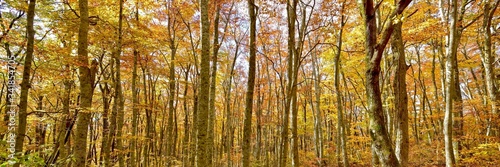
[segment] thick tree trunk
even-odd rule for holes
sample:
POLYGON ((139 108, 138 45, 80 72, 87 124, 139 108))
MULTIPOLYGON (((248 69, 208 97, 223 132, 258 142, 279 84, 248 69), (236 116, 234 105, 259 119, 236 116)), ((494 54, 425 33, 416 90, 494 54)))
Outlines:
POLYGON ((201 46, 200 79, 199 92, 198 97, 199 97, 197 125, 198 133, 197 137, 198 139, 197 156, 198 160, 197 162, 197 166, 212 167, 212 161, 211 157, 208 157, 209 150, 212 146, 209 145, 208 126, 208 122, 210 113, 209 108, 209 94, 210 66, 210 55, 209 51, 210 51, 209 37, 210 25, 208 15, 209 0, 200 0, 201 16, 201 46))
POLYGON ((406 72, 408 68, 405 59, 405 50, 402 39, 402 22, 398 22, 394 27, 394 31, 391 44, 392 45, 392 49, 395 59, 396 66, 393 86, 395 99, 394 104, 396 111, 396 139, 395 152, 401 166, 407 166, 408 162, 409 143, 408 128, 408 101, 406 83, 406 72))
POLYGON ((411 1, 412 0, 402 0, 398 2, 394 11, 387 17, 391 18, 388 22, 380 40, 377 37, 377 24, 375 14, 376 10, 372 0, 365 0, 361 3, 365 22, 366 30, 365 34, 366 38, 365 47, 367 67, 366 72, 366 89, 368 104, 368 109, 370 133, 372 140, 372 150, 378 158, 378 160, 382 166, 400 166, 391 144, 385 124, 383 112, 382 103, 379 80, 381 59, 386 45, 391 37, 394 27, 393 22, 401 21, 396 16, 402 15, 401 14, 411 1))
MULTIPOLYGON (((75 136, 75 142, 73 151, 74 157, 76 160, 74 166, 85 166, 87 159, 86 159, 88 126, 91 118, 92 106, 93 87, 92 86, 95 75, 92 74, 92 72, 96 72, 91 70, 88 60, 88 35, 89 23, 88 0, 79 0, 80 18, 80 23, 78 37, 78 60, 79 68, 80 76, 79 74, 80 90, 80 109, 78 114, 76 131, 75 136)), ((94 62, 92 66, 95 66, 94 62)))
POLYGON ((250 46, 249 50, 250 50, 248 79, 246 96, 245 107, 245 114, 243 135, 243 167, 249 167, 250 165, 251 148, 252 126, 252 117, 253 103, 255 83, 256 67, 256 18, 257 10, 255 7, 255 0, 248 0, 248 8, 250 19, 250 46))
POLYGON ((285 100, 283 116, 283 123, 281 137, 282 142, 281 146, 280 167, 284 167, 287 166, 288 154, 289 146, 288 141, 289 143, 289 129, 290 111, 292 108, 292 102, 294 98, 293 94, 295 86, 293 81, 294 75, 295 65, 294 67, 295 59, 295 28, 296 12, 297 0, 287 0, 287 12, 288 34, 288 44, 287 73, 288 79, 285 91, 285 100))
MULTIPOLYGON (((34 41, 35 31, 33 27, 34 25, 35 10, 36 0, 30 0, 29 3, 27 18, 27 27, 26 25, 27 32, 27 44, 26 55, 24 65, 22 81, 21 86, 21 91, 19 107, 18 118, 19 118, 15 147, 15 151, 18 156, 21 156, 23 151, 24 141, 26 133, 26 129, 27 121, 26 123, 27 116, 28 98, 29 90, 31 86, 30 79, 31 67, 33 59, 34 45, 34 41)), ((13 166, 17 167, 20 165, 17 163, 13 166)))

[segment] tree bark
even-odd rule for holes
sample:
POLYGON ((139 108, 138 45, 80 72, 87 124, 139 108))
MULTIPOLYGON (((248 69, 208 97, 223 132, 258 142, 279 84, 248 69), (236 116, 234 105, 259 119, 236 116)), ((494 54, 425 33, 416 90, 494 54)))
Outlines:
POLYGON ((213 44, 212 65, 212 66, 210 78, 209 112, 210 110, 208 126, 209 130, 209 137, 208 135, 209 141, 209 146, 212 148, 209 148, 208 156, 213 159, 214 157, 215 146, 214 141, 214 134, 215 136, 214 126, 216 125, 215 110, 215 105, 217 76, 217 72, 218 52, 220 47, 219 38, 219 32, 218 28, 219 28, 220 13, 221 7, 220 9, 221 2, 216 2, 216 10, 213 28, 214 28, 213 44))
POLYGON ((497 117, 498 107, 497 109, 498 92, 497 87, 495 84, 495 72, 493 64, 495 60, 494 54, 492 48, 492 40, 491 35, 492 19, 499 2, 498 0, 493 3, 489 0, 485 0, 483 3, 483 21, 479 31, 482 33, 484 40, 480 43, 481 57, 482 62, 484 69, 484 77, 486 81, 486 85, 491 109, 491 115, 488 119, 487 136, 496 136, 498 132, 498 126, 493 122, 497 117))
POLYGON ((78 60, 79 68, 80 76, 79 74, 80 88, 80 109, 77 118, 77 126, 75 136, 74 153, 73 153, 76 160, 74 164, 76 166, 86 166, 87 136, 88 130, 88 126, 90 121, 92 109, 92 102, 93 90, 92 86, 93 76, 88 60, 88 37, 89 23, 88 0, 79 0, 80 18, 80 23, 78 37, 78 60))
POLYGON ((43 110, 43 100, 44 96, 38 96, 37 103, 36 113, 38 121, 36 124, 36 129, 35 127, 36 135, 36 143, 38 155, 39 157, 44 158, 44 154, 45 154, 42 148, 45 143, 46 131, 46 123, 43 122, 44 111, 43 110))
POLYGON ((406 72, 408 68, 405 59, 405 50, 402 37, 402 22, 397 22, 394 27, 394 31, 391 44, 393 53, 394 54, 396 66, 393 86, 395 99, 394 104, 396 111, 396 137, 395 152, 401 166, 407 166, 408 162, 409 143, 408 128, 408 101, 406 83, 406 72))
POLYGON ((253 103, 255 83, 256 67, 256 17, 257 11, 254 0, 248 0, 248 8, 250 19, 250 44, 249 66, 248 79, 246 97, 245 108, 245 112, 243 144, 243 167, 249 167, 250 165, 251 148, 252 124, 252 117, 253 103))
POLYGON ((289 143, 289 129, 290 111, 292 107, 292 101, 294 97, 293 94, 293 90, 295 86, 293 80, 295 65, 294 67, 295 59, 294 51, 295 49, 295 27, 296 13, 297 0, 287 0, 287 12, 288 34, 288 47, 287 70, 287 79, 288 79, 285 91, 285 109, 283 113, 283 122, 281 138, 282 138, 280 162, 280 167, 284 167, 287 166, 288 154, 289 146, 288 141, 289 143))
MULTIPOLYGON (((103 83, 99 85, 99 87, 102 93, 103 107, 103 124, 102 135, 101 156, 101 161, 100 165, 107 166, 111 165, 110 164, 110 157, 111 145, 110 138, 109 133, 110 135, 109 122, 109 112, 111 100, 112 99, 110 95, 110 88, 108 83, 103 83)), ((109 79, 109 76, 105 76, 104 79, 109 79)), ((105 69, 101 68, 102 72, 103 71, 105 69)))
POLYGON ((367 67, 366 72, 366 93, 367 93, 370 134, 372 141, 372 147, 373 151, 378 158, 378 160, 382 166, 400 166, 391 144, 385 124, 383 112, 381 95, 379 81, 381 59, 386 45, 391 37, 394 27, 393 21, 397 18, 395 17, 401 14, 411 1, 412 0, 400 0, 396 5, 396 7, 389 17, 390 19, 387 24, 385 30, 381 33, 383 34, 380 40, 377 37, 377 24, 374 4, 372 0, 363 0, 361 5, 363 15, 365 22, 365 35, 366 39, 365 44, 365 50, 367 67))
MULTIPOLYGON (((116 147, 120 152, 123 151, 122 131, 124 122, 124 100, 122 91, 121 78, 121 65, 122 43, 122 33, 123 11, 123 6, 124 0, 119 0, 119 11, 118 40, 117 49, 114 57, 116 65, 115 68, 116 68, 115 86, 115 99, 113 108, 113 111, 116 111, 116 125, 117 123, 116 130, 116 147)), ((123 155, 121 154, 117 154, 119 166, 121 167, 125 166, 123 155)))
POLYGON ((169 81, 169 88, 168 109, 167 134, 167 156, 172 157, 174 156, 175 148, 174 141, 174 117, 176 113, 174 106, 176 87, 175 70, 176 64, 175 59, 177 51, 176 34, 176 25, 177 21, 175 17, 177 11, 173 5, 176 2, 172 0, 167 8, 169 8, 168 17, 168 29, 169 47, 171 52, 170 55, 169 81))
POLYGON ((210 62, 210 54, 209 52, 210 48, 209 37, 210 25, 208 15, 209 0, 200 0, 201 16, 201 44, 200 81, 198 98, 199 102, 198 107, 198 111, 197 126, 198 132, 197 139, 198 137, 197 158, 198 158, 197 165, 207 167, 212 167, 212 158, 207 156, 211 147, 209 144, 210 143, 208 133, 208 122, 210 113, 209 108, 209 98, 210 62))
MULTIPOLYGON (((131 156, 130 160, 131 166, 134 166, 138 164, 137 151, 138 128, 139 106, 139 101, 138 97, 139 93, 137 85, 138 76, 137 71, 138 59, 140 55, 139 56, 139 51, 135 47, 133 53, 134 57, 133 59, 132 80, 131 86, 132 96, 132 133, 133 139, 132 137, 130 148, 131 146, 131 156)), ((136 4, 135 19, 138 23, 139 21, 139 16, 138 3, 136 0, 136 4)))
MULTIPOLYGON (((35 10, 36 0, 30 0, 29 2, 27 18, 27 27, 26 25, 27 33, 27 44, 26 55, 24 65, 22 81, 21 86, 21 92, 20 99, 18 116, 19 120, 16 138, 15 151, 18 156, 22 155, 24 143, 24 139, 26 135, 26 123, 27 116, 28 98, 29 90, 31 87, 30 79, 31 67, 33 59, 34 45, 34 41, 35 31, 33 27, 34 25, 35 10)), ((13 166, 17 167, 21 164, 17 163, 13 166)))
POLYGON ((461 95, 456 93, 455 89, 460 89, 456 86, 457 84, 455 78, 458 77, 456 62, 457 56, 457 50, 459 42, 457 23, 458 17, 458 5, 457 0, 451 0, 451 12, 449 18, 450 23, 449 26, 449 31, 446 52, 446 75, 445 82, 446 80, 445 95, 446 93, 445 102, 446 106, 443 127, 444 138, 445 144, 445 152, 446 166, 449 167, 454 166, 456 162, 454 153, 453 144, 453 125, 455 124, 453 120, 453 113, 456 108, 457 103, 456 98, 461 95))
MULTIPOLYGON (((337 43, 337 51, 334 58, 335 65, 334 66, 335 72, 334 77, 335 79, 334 84, 335 90, 337 94, 337 112, 338 110, 337 117, 337 131, 338 139, 337 150, 339 150, 339 154, 337 154, 338 160, 340 160, 340 151, 342 152, 342 158, 343 164, 341 165, 345 167, 349 166, 349 163, 347 155, 347 148, 346 129, 344 121, 344 116, 342 100, 342 94, 340 88, 340 60, 343 38, 342 40, 343 34, 342 36, 344 26, 347 21, 342 12, 341 21, 341 25, 338 36, 337 43)), ((343 13, 345 3, 342 3, 342 11, 343 13)), ((338 163, 340 167, 340 161, 338 163)))

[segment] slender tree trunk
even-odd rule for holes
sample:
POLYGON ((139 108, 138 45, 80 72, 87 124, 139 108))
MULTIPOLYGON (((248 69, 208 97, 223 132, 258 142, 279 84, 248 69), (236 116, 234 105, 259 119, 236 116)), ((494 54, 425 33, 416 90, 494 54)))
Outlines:
MULTIPOLYGON (((24 141, 26 133, 26 129, 27 121, 26 123, 27 116, 28 98, 29 90, 31 87, 30 79, 31 67, 33 59, 34 45, 34 39, 35 31, 33 27, 34 25, 35 10, 36 0, 30 0, 29 3, 27 19, 27 27, 26 25, 27 33, 27 43, 26 55, 24 65, 22 81, 21 86, 21 91, 18 116, 19 119, 15 147, 15 151, 20 157, 23 151, 24 141)), ((13 166, 17 167, 21 164, 17 163, 13 166)))
POLYGON ((152 148, 151 141, 152 141, 151 134, 152 130, 151 119, 152 115, 150 107, 152 103, 150 99, 149 101, 151 94, 149 90, 151 89, 147 89, 147 79, 148 74, 146 71, 147 65, 146 67, 142 66, 143 82, 143 87, 144 105, 146 105, 145 110, 146 117, 145 118, 146 123, 145 136, 146 140, 143 147, 143 160, 142 160, 145 167, 148 167, 150 163, 149 160, 149 155, 151 146, 152 148))
POLYGON ((208 135, 209 140, 208 138, 209 143, 208 144, 210 147, 208 151, 209 151, 207 156, 215 160, 214 157, 215 146, 214 141, 215 130, 214 127, 216 125, 215 110, 215 106, 217 75, 217 70, 218 52, 220 47, 219 40, 219 32, 218 27, 219 29, 220 11, 220 2, 216 2, 216 7, 214 23, 213 49, 212 60, 212 68, 210 72, 211 72, 210 79, 209 112, 210 110, 208 125, 208 130, 209 134, 208 135))
MULTIPOLYGON (((338 139, 340 139, 338 142, 337 146, 337 150, 339 150, 339 154, 337 156, 339 161, 340 159, 340 150, 342 153, 342 157, 343 165, 341 165, 345 167, 349 166, 349 163, 347 155, 346 136, 346 129, 344 121, 344 116, 342 100, 342 94, 340 88, 340 60, 343 38, 342 40, 343 34, 342 36, 344 26, 346 22, 346 20, 343 14, 342 14, 341 19, 341 25, 338 36, 337 43, 337 51, 334 58, 335 64, 334 69, 335 67, 335 72, 334 77, 335 79, 334 84, 335 90, 337 94, 337 112, 338 110, 337 117, 337 131, 338 139)), ((344 7, 344 3, 342 3, 342 12, 343 12, 344 7)), ((338 163, 340 167, 340 160, 338 163)))
MULTIPOLYGON (((101 161, 101 165, 105 166, 109 166, 110 164, 110 154, 111 148, 110 143, 110 138, 109 133, 110 135, 109 122, 109 112, 111 99, 110 94, 110 89, 108 84, 104 83, 99 85, 102 93, 103 107, 103 126, 102 139, 101 152, 101 156, 102 160, 101 161)), ((105 70, 102 67, 101 70, 105 70)), ((106 76, 105 79, 107 78, 106 76)))
POLYGON ((483 6, 483 22, 480 30, 484 38, 482 42, 480 47, 481 53, 481 58, 484 69, 484 75, 486 82, 487 91, 490 102, 491 111, 491 115, 488 119, 487 136, 498 136, 498 127, 495 122, 493 118, 498 118, 497 114, 498 110, 497 104, 498 96, 498 92, 497 87, 495 84, 495 72, 493 63, 495 62, 494 52, 492 49, 492 40, 491 35, 492 19, 496 9, 498 7, 499 1, 493 3, 489 0, 485 0, 483 6))
MULTIPOLYGON (((120 152, 124 149, 123 147, 122 132, 124 121, 124 100, 122 91, 121 80, 121 64, 122 42, 122 33, 123 11, 123 6, 124 0, 119 0, 119 16, 118 35, 118 39, 117 50, 114 57, 116 65, 115 91, 115 102, 113 107, 116 107, 117 111, 117 120, 116 139, 115 137, 116 143, 116 147, 120 152)), ((124 159, 124 155, 122 153, 118 154, 117 153, 119 166, 121 167, 125 166, 124 159)))
MULTIPOLYGON (((434 47, 433 50, 432 68, 431 72, 432 76, 432 81, 434 89, 434 99, 436 108, 436 115, 440 115, 441 113, 441 104, 439 98, 439 89, 437 85, 436 76, 436 56, 438 56, 438 54, 436 52, 437 47, 434 47)), ((438 129, 435 129, 436 133, 442 128, 443 122, 441 119, 437 119, 439 120, 438 129)))
MULTIPOLYGON (((168 27, 169 45, 171 53, 170 56, 169 82, 169 88, 168 109, 167 134, 167 151, 167 156, 172 157, 174 156, 175 148, 174 135, 174 117, 176 113, 174 106, 176 88, 175 71, 176 64, 175 59, 177 51, 176 34, 176 10, 173 5, 174 5, 175 1, 172 1, 167 8, 170 8, 168 15, 169 22, 168 27)), ((170 163, 170 159, 169 161, 168 163, 170 163)))
POLYGON ((39 157, 44 158, 44 152, 42 148, 45 143, 46 131, 46 125, 43 121, 44 112, 43 109, 43 100, 44 96, 38 96, 37 107, 36 116, 37 114, 38 121, 36 124, 36 129, 35 127, 36 135, 36 139, 37 151, 39 155, 39 157))
POLYGON ((232 127, 233 122, 231 106, 232 80, 233 82, 234 71, 239 52, 240 41, 236 40, 236 37, 235 40, 236 46, 233 59, 230 66, 228 64, 228 69, 230 69, 229 74, 227 86, 226 90, 225 107, 226 121, 225 125, 227 130, 226 129, 225 138, 226 141, 225 146, 226 150, 225 151, 227 155, 227 160, 228 166, 232 166, 231 155, 232 146, 233 134, 233 125, 232 127))
POLYGON ((446 50, 446 71, 445 104, 446 103, 443 129, 445 145, 445 152, 446 166, 451 167, 455 165, 455 158, 453 148, 453 129, 453 114, 454 106, 457 105, 455 100, 457 95, 455 90, 460 88, 455 88, 455 80, 454 78, 458 75, 455 70, 456 66, 453 65, 456 63, 457 56, 458 38, 457 21, 458 5, 457 0, 451 0, 451 11, 449 19, 450 21, 448 39, 448 44, 446 50))
POLYGON ((319 167, 323 166, 323 161, 324 163, 323 156, 324 153, 323 148, 323 138, 322 117, 320 108, 321 102, 321 89, 320 87, 321 77, 319 73, 319 67, 317 64, 318 59, 317 58, 316 52, 312 52, 312 65, 313 71, 312 71, 314 79, 314 94, 315 96, 313 101, 315 102, 314 109, 313 107, 314 113, 314 136, 315 146, 316 156, 318 163, 319 167))
MULTIPOLYGON (((136 166, 138 161, 137 155, 137 146, 138 128, 139 106, 139 101, 138 96, 139 94, 137 86, 137 82, 138 78, 137 69, 139 55, 139 51, 135 48, 134 47, 133 56, 134 54, 133 62, 131 90, 132 92, 132 138, 130 146, 131 151, 130 166, 136 166)), ((136 0, 135 18, 136 22, 139 22, 139 16, 138 3, 136 0)))
MULTIPOLYGON (((184 118, 184 133, 182 149, 182 153, 183 159, 182 157, 183 162, 183 166, 189 166, 189 140, 190 134, 189 129, 190 131, 189 121, 189 117, 188 104, 186 99, 185 98, 183 102, 184 118)), ((187 97, 188 91, 189 72, 190 72, 191 65, 189 64, 186 68, 185 76, 184 81, 184 88, 183 97, 187 97)))
MULTIPOLYGON (((255 149, 254 153, 255 161, 256 162, 260 164, 261 163, 262 151, 262 107, 264 99, 262 98, 264 98, 261 92, 262 92, 262 85, 259 81, 257 87, 257 104, 256 115, 257 119, 256 126, 256 140, 255 149)), ((257 66, 257 69, 261 69, 260 66, 257 66)), ((260 74, 260 71, 257 71, 258 74, 260 74)))

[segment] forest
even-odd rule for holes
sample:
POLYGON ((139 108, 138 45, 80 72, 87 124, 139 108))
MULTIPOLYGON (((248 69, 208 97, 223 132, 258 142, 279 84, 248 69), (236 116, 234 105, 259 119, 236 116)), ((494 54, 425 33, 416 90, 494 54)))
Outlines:
POLYGON ((497 166, 500 162, 500 48, 500 0, 0 0, 0 65, 1 71, 0 110, 0 166, 62 166, 215 167, 261 167, 402 166, 497 166))

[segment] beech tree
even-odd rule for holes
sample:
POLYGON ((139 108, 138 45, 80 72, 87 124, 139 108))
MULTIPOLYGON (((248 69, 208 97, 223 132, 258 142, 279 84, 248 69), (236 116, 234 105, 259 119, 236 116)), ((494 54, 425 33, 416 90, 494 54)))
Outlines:
POLYGON ((87 161, 86 155, 87 151, 87 145, 88 127, 90 122, 92 109, 93 83, 95 75, 95 67, 97 62, 95 61, 91 64, 89 63, 88 52, 88 41, 89 23, 88 0, 80 0, 79 3, 80 14, 79 15, 80 19, 78 35, 78 47, 77 49, 78 55, 77 59, 80 65, 78 69, 80 74, 79 73, 80 89, 80 108, 76 114, 78 114, 76 122, 75 142, 73 150, 74 155, 76 160, 74 164, 76 166, 85 166, 87 161))
POLYGON ((365 50, 367 66, 366 73, 366 91, 369 109, 368 111, 370 122, 370 135, 372 139, 372 148, 374 151, 373 157, 377 157, 382 166, 401 166, 396 157, 389 138, 383 115, 382 102, 379 82, 380 64, 385 47, 389 40, 394 30, 394 21, 397 22, 400 16, 412 0, 403 0, 399 1, 389 17, 389 20, 384 30, 380 39, 377 36, 377 26, 376 13, 377 7, 372 0, 364 0, 362 3, 362 11, 365 22, 365 50))

